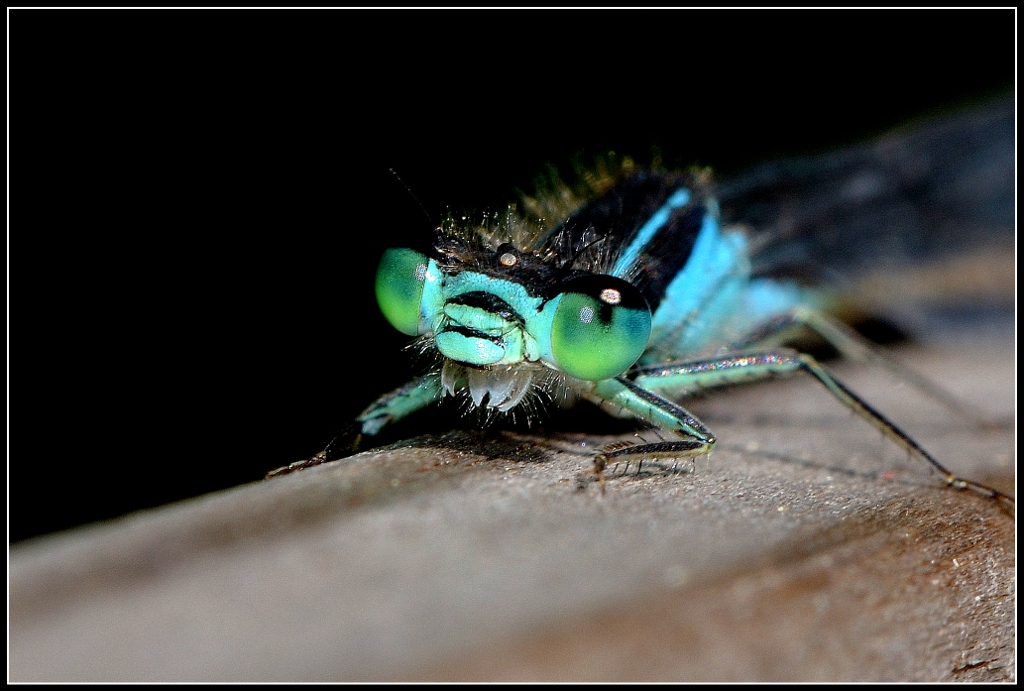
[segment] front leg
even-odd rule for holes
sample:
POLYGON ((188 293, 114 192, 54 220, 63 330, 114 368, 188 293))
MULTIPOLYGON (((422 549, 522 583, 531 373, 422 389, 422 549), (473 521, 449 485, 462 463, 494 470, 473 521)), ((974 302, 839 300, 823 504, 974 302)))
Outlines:
POLYGON ((604 451, 595 456, 593 471, 604 490, 604 470, 610 460, 626 456, 688 458, 709 454, 715 442, 715 437, 705 425, 687 410, 622 377, 597 382, 591 390, 582 392, 583 397, 614 413, 627 412, 657 427, 674 431, 684 438, 680 440, 634 445, 604 451))
POLYGON ((281 467, 269 472, 265 478, 276 477, 317 465, 345 456, 357 450, 362 436, 373 436, 380 432, 385 426, 440 400, 442 393, 440 374, 430 374, 415 379, 402 386, 380 397, 357 417, 354 425, 349 425, 332 439, 322 450, 310 458, 281 467))
POLYGON ((361 424, 361 433, 368 436, 376 435, 383 427, 440 400, 443 392, 440 375, 435 373, 419 377, 398 388, 380 397, 357 417, 356 421, 361 424))

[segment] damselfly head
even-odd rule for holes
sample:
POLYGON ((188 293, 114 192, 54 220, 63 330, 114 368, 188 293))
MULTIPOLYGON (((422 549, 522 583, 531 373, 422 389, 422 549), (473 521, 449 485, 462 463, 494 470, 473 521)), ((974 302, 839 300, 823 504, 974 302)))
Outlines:
POLYGON ((466 217, 449 217, 439 228, 434 252, 430 256, 411 249, 390 249, 385 253, 378 271, 376 285, 377 300, 386 319, 401 332, 418 337, 421 350, 432 348, 440 355, 442 384, 446 395, 466 390, 474 405, 508 411, 521 403, 531 389, 553 390, 570 380, 579 385, 618 376, 634 364, 646 349, 652 326, 651 310, 643 293, 628 281, 607 272, 623 240, 613 234, 623 229, 602 227, 584 219, 574 224, 571 211, 559 219, 524 218, 512 206, 502 214, 485 216, 482 223, 473 225, 466 217))

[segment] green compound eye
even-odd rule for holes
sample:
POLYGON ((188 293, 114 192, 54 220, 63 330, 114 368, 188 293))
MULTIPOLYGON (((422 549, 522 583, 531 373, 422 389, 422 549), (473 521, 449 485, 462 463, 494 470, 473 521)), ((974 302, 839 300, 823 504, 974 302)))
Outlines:
POLYGON ((566 283, 552 322, 551 344, 553 356, 558 367, 573 377, 591 381, 598 381, 616 376, 629 368, 646 349, 651 329, 651 313, 646 301, 636 288, 625 281, 612 276, 596 275, 574 279, 566 283))
POLYGON ((420 307, 424 286, 424 281, 429 261, 427 257, 411 249, 393 248, 385 251, 377 270, 375 288, 377 301, 381 311, 390 324, 399 331, 408 335, 417 335, 419 331, 420 307))

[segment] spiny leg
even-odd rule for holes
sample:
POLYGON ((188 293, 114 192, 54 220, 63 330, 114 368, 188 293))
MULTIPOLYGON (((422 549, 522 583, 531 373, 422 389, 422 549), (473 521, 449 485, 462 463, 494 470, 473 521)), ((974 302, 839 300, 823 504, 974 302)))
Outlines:
MULTIPOLYGON (((707 445, 694 441, 683 442, 677 441, 671 442, 662 435, 660 428, 654 427, 647 430, 635 432, 633 436, 641 440, 640 443, 624 440, 605 445, 600 451, 606 463, 616 461, 620 457, 625 457, 622 475, 629 475, 632 456, 637 456, 636 449, 642 445, 648 452, 640 455, 636 462, 635 476, 639 477, 642 473, 644 460, 652 461, 657 467, 660 455, 673 462, 668 472, 672 474, 679 474, 679 460, 687 457, 692 471, 697 454, 687 453, 680 454, 680 450, 689 451, 702 449, 707 445), (645 436, 652 435, 658 438, 658 442, 650 442, 645 436)), ((621 463, 615 462, 612 473, 618 468, 621 463)), ((666 467, 661 465, 662 471, 666 467)))
POLYGON ((915 388, 924 395, 936 401, 961 418, 972 421, 978 428, 1006 427, 1007 421, 986 416, 975 411, 934 382, 879 352, 876 347, 848 326, 816 310, 799 307, 790 312, 769 320, 729 348, 730 352, 769 347, 794 329, 808 329, 823 339, 846 359, 873 365, 884 369, 915 388))
POLYGON ((380 397, 357 417, 356 421, 362 424, 361 433, 368 436, 374 436, 385 426, 440 400, 443 391, 439 374, 433 373, 416 378, 395 390, 380 397))
POLYGON ((439 374, 429 374, 415 379, 400 387, 380 397, 357 417, 355 425, 350 425, 337 435, 319 452, 310 458, 281 467, 271 471, 266 475, 266 479, 283 475, 327 462, 353 452, 357 449, 362 436, 373 436, 386 426, 439 400, 443 394, 439 374))
MULTIPOLYGON (((595 472, 602 473, 609 463, 625 456, 641 455, 638 463, 641 467, 644 459, 654 457, 663 456, 676 461, 683 456, 692 458, 708 453, 710 449, 708 444, 693 440, 685 441, 670 441, 646 443, 638 445, 618 446, 606 448, 594 458, 595 472)), ((641 472, 638 468, 637 475, 641 472)))
POLYGON ((715 442, 715 437, 703 423, 683 407, 669 401, 623 377, 617 377, 596 383, 592 390, 582 392, 584 397, 617 413, 625 411, 660 428, 673 431, 682 436, 682 440, 617 446, 606 449, 595 456, 593 470, 604 492, 605 480, 604 471, 610 461, 627 456, 681 458, 709 454, 715 442))
POLYGON ((972 491, 995 500, 1012 509, 1014 500, 998 490, 958 476, 947 469, 914 440, 839 381, 811 356, 791 351, 782 350, 770 352, 754 352, 730 355, 687 362, 637 368, 630 373, 636 386, 651 390, 676 388, 693 391, 802 371, 811 375, 842 403, 883 433, 887 437, 910 453, 926 461, 943 479, 948 486, 972 491))

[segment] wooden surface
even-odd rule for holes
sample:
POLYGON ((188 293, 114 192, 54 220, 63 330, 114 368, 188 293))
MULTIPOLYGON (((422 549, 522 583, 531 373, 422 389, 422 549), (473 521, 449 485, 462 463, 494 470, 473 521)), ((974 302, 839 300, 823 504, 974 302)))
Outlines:
MULTIPOLYGON (((944 489, 924 465, 909 459, 805 377, 716 393, 689 405, 713 429, 721 443, 711 458, 672 468, 617 468, 604 496, 584 481, 592 450, 619 437, 572 433, 450 432, 413 440, 286 476, 15 546, 10 553, 9 681, 711 680, 811 681, 816 680, 1015 681, 1015 517, 981 496, 944 489)), ((951 414, 878 373, 841 363, 833 371, 956 471, 1015 493, 1015 434, 1012 424, 986 431, 958 424, 951 414)), ((895 355, 995 416, 1015 415, 1013 347, 897 351, 895 355)))

